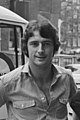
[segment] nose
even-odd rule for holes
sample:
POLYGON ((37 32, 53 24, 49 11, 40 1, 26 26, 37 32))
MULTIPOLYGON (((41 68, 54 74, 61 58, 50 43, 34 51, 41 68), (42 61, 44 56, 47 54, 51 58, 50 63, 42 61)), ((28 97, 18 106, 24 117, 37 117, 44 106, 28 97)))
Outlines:
POLYGON ((43 45, 44 44, 40 43, 39 42, 38 53, 43 53, 44 51, 43 45))

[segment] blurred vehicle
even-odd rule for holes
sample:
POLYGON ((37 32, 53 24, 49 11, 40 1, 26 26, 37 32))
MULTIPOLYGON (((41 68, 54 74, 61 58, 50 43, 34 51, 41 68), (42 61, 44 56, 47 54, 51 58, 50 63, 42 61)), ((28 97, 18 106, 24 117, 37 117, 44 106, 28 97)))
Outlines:
POLYGON ((66 69, 70 69, 71 71, 75 73, 76 71, 80 69, 80 64, 69 64, 65 66, 66 69))
MULTIPOLYGON (((9 72, 14 69, 14 68, 19 66, 19 60, 22 65, 24 63, 24 59, 22 58, 24 58, 23 54, 21 50, 21 46, 24 30, 25 32, 25 28, 28 23, 29 22, 17 14, 6 8, 2 6, 0 6, 0 72, 0 76, 8 72, 9 72), (7 44, 7 49, 3 49, 2 44, 3 43, 4 43, 6 47, 7 44), (9 56, 10 58, 12 57, 11 61, 8 57, 9 56), (1 34, 3 32, 1 31, 5 31, 3 33, 5 34, 1 34), (13 61, 14 59, 14 63, 13 65, 13 61)), ((0 109, 0 120, 4 120, 7 119, 7 114, 6 105, 3 105, 0 109)))
POLYGON ((80 89, 80 64, 69 64, 65 66, 66 69, 70 69, 72 72, 73 77, 78 88, 80 89))
POLYGON ((1 52, 9 56, 13 63, 15 68, 16 68, 22 64, 24 64, 24 57, 23 53, 21 49, 22 49, 23 37, 24 32, 26 27, 28 23, 29 22, 17 14, 10 10, 2 6, 0 6, 0 48, 1 52))

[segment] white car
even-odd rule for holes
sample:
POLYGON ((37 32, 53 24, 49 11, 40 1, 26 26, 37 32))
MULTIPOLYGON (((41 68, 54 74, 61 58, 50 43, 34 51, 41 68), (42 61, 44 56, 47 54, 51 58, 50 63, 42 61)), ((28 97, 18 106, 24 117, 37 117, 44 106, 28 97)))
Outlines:
POLYGON ((80 64, 69 64, 65 66, 66 69, 70 69, 73 73, 74 72, 80 69, 80 64))
POLYGON ((73 77, 78 88, 80 88, 80 64, 70 64, 65 66, 66 69, 70 69, 72 72, 73 77))

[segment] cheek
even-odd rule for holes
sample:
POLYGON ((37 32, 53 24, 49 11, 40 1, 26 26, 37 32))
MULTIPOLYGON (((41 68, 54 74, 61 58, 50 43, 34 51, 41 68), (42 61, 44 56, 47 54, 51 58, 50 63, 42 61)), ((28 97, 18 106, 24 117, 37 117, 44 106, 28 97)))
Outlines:
POLYGON ((49 56, 50 57, 52 58, 53 56, 53 51, 50 51, 49 56))
POLYGON ((34 55, 35 51, 32 47, 28 47, 28 51, 29 57, 34 55))
POLYGON ((49 49, 47 49, 47 54, 48 52, 49 56, 53 56, 53 48, 49 49))

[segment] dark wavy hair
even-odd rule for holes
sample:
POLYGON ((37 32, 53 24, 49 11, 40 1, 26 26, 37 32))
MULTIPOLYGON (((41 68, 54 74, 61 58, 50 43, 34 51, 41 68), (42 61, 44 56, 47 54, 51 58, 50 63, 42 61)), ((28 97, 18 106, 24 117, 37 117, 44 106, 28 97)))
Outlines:
POLYGON ((58 33, 56 29, 49 21, 45 20, 44 20, 41 22, 37 20, 33 20, 29 22, 27 26, 24 34, 24 38, 22 44, 23 42, 22 49, 23 53, 26 54, 27 57, 29 57, 28 52, 27 43, 30 37, 34 36, 34 31, 38 30, 41 36, 41 37, 49 39, 51 39, 53 43, 54 48, 53 55, 54 57, 54 54, 58 51, 60 44, 58 36, 58 33))

